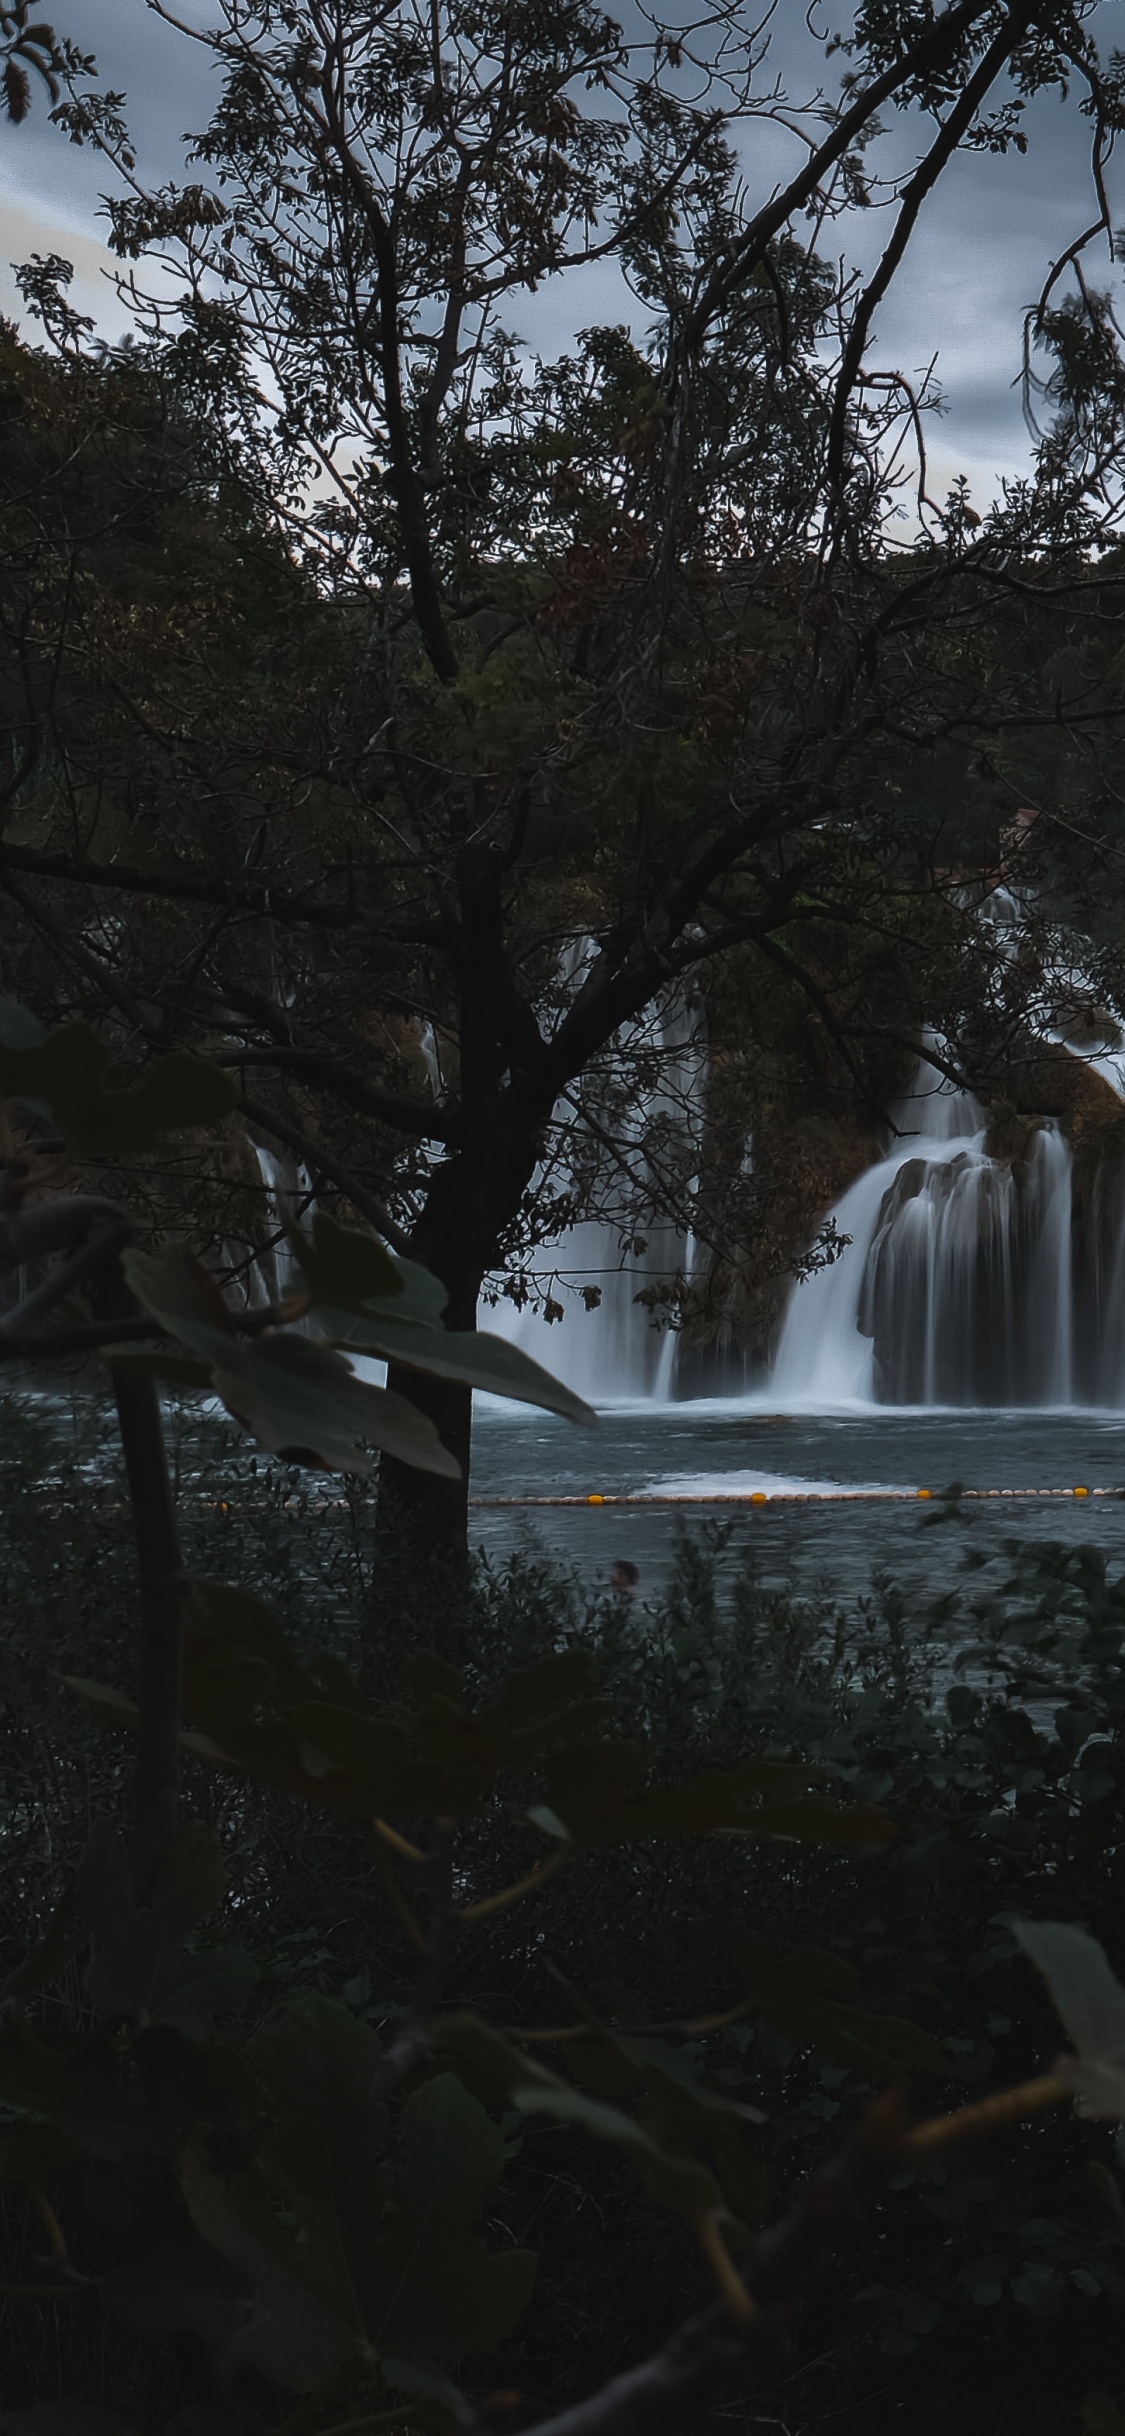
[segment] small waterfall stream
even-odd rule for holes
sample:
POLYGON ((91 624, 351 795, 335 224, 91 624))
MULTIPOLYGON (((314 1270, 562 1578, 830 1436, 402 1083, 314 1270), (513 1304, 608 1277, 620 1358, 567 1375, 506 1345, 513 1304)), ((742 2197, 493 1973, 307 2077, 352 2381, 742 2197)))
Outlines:
MULTIPOLYGON (((831 1213, 846 1246, 834 1263, 792 1286, 769 1379, 748 1393, 750 1403, 812 1412, 860 1406, 1125 1410, 1125 1174, 1103 1170, 1076 1199, 1071 1147, 1056 1121, 1030 1120, 1018 1157, 991 1156, 985 1107, 922 1059, 910 1097, 897 1109, 894 1145, 844 1193, 831 1213)), ((708 1049, 700 1010, 672 993, 607 1066, 594 1104, 599 1132, 609 1140, 601 1169, 569 1105, 557 1111, 563 1147, 548 1154, 543 1189, 558 1191, 568 1154, 582 1158, 582 1181, 611 1211, 616 1192, 629 1215, 580 1219, 532 1256, 523 1307, 501 1294, 479 1324, 520 1346, 593 1404, 676 1401, 681 1338, 653 1321, 644 1290, 693 1271, 694 1240, 665 1214, 668 1178, 686 1206, 698 1151, 708 1049)), ((269 1208, 292 1212, 308 1197, 308 1179, 298 1162, 253 1145, 269 1208)), ((281 1242, 260 1253, 250 1277, 250 1300, 282 1300, 296 1273, 289 1246, 281 1242)), ((589 947, 577 942, 562 979, 576 988, 589 947)))
MULTIPOLYGON (((675 1330, 659 1326, 638 1296, 672 1277, 692 1275, 693 1238, 666 1215, 667 1202, 688 1199, 697 1164, 707 1074, 707 1042, 702 1008, 674 987, 652 1012, 627 1030, 594 1087, 593 1107, 613 1148, 597 1154, 595 1185, 608 1208, 616 1198, 626 1216, 582 1219, 535 1253, 529 1265, 530 1296, 521 1308, 503 1294, 493 1308, 483 1307, 479 1325, 513 1342, 593 1404, 648 1399, 666 1403, 674 1397, 679 1338, 675 1330)), ((564 1000, 577 989, 594 950, 591 940, 574 941, 561 967, 564 1000)), ((573 1107, 560 1101, 555 1118, 560 1127, 575 1131, 573 1107)), ((588 1160, 591 1138, 578 1133, 578 1150, 588 1160)), ((558 1184, 558 1162, 550 1162, 546 1182, 558 1184)))
POLYGON ((267 1225, 279 1239, 268 1242, 254 1260, 247 1276, 247 1299, 251 1305, 282 1303, 299 1281, 300 1271, 288 1241, 278 1233, 282 1220, 299 1217, 307 1228, 310 1181, 307 1171, 291 1152, 277 1153, 251 1138, 249 1143, 264 1190, 267 1225))
POLYGON ((899 1135, 891 1151, 844 1194, 833 1213, 840 1233, 851 1239, 834 1266, 792 1289, 769 1387, 778 1401, 815 1408, 861 1402, 922 1406, 1057 1406, 1118 1401, 1124 1373, 1125 1253, 1120 1246, 1099 1279, 1097 1245, 1107 1230, 1076 1228, 1070 1146, 1055 1122, 1043 1120, 1033 1129, 1023 1161, 994 1159, 986 1150, 987 1113, 971 1095, 954 1089, 923 1061, 911 1099, 898 1112, 899 1135))

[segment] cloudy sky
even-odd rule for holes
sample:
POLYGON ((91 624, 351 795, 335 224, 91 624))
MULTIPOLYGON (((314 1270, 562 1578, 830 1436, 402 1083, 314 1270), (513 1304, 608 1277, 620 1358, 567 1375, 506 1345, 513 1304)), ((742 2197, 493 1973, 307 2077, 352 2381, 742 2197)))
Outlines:
MULTIPOLYGON (((1088 143, 1077 107, 1051 98, 1038 104, 1029 119, 1032 143, 1027 157, 968 156, 953 164, 916 235, 900 280, 878 319, 876 355, 915 371, 935 352, 950 411, 931 435, 931 486, 940 489, 957 471, 967 474, 980 504, 1002 476, 1026 465, 1028 445, 1017 385, 1022 314, 1039 290, 1046 264, 1089 219, 1088 143)), ((127 325, 112 285, 112 261, 99 239, 99 208, 109 171, 100 155, 70 146, 48 123, 44 97, 36 90, 31 118, 19 129, 0 128, 0 309, 14 315, 18 304, 8 265, 35 252, 61 252, 76 265, 75 302, 112 335, 127 325)), ((215 81, 205 53, 162 26, 139 0, 46 0, 43 12, 97 58, 103 82, 125 92, 142 175, 159 178, 177 174, 184 132, 205 122, 215 81)), ((593 321, 627 319, 630 300, 605 272, 548 285, 523 316, 522 335, 544 351, 563 344, 574 329, 593 321)), ((795 93, 806 94, 823 65, 805 30, 804 0, 778 0, 772 67, 783 66, 795 93)), ((746 173, 755 200, 767 193, 786 164, 777 139, 762 132, 745 138, 746 173)), ((886 235, 883 214, 854 215, 845 236, 858 261, 870 260, 886 235)), ((1125 46, 1125 0, 1102 0, 1095 21, 1106 48, 1125 46)), ((901 121, 893 136, 900 162, 913 156, 917 131, 901 121)), ((1088 257, 1097 285, 1113 278, 1104 245, 1088 257)), ((1125 178, 1111 164, 1111 196, 1125 222, 1125 178)), ((180 0, 182 15, 201 21, 209 0, 180 0)), ((825 0, 840 15, 845 0, 825 0)))

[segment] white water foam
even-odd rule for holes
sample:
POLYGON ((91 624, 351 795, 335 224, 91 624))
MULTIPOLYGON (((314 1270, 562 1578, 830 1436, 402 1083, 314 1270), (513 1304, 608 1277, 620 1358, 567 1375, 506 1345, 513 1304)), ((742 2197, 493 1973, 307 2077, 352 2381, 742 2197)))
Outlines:
POLYGON ((840 1480, 822 1480, 750 1470, 734 1470, 726 1472, 677 1474, 652 1481, 635 1493, 638 1497, 669 1500, 764 1496, 768 1499, 800 1497, 814 1499, 877 1497, 912 1498, 916 1493, 911 1487, 873 1482, 847 1482, 840 1480))
MULTIPOLYGON (((844 1194, 832 1213, 839 1233, 851 1239, 835 1264, 792 1289, 768 1393, 787 1410, 847 1410, 878 1402, 900 1407, 1070 1408, 1087 1382, 1092 1350, 1076 1329, 1072 1163, 1069 1145, 1054 1121, 1043 1119, 1034 1130, 1020 1166, 988 1153, 986 1112, 972 1095, 957 1090, 923 1061, 912 1096, 898 1112, 895 1146, 844 1194)), ((1092 1349, 1099 1380, 1089 1400, 1096 1402, 1107 1359, 1100 1337, 1092 1349)))

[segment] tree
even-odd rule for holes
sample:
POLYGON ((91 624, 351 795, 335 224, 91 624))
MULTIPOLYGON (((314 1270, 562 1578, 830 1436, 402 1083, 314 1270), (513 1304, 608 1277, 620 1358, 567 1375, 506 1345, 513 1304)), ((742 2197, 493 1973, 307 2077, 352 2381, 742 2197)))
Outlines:
POLYGON ((6 116, 13 125, 21 124, 30 112, 32 95, 31 70, 56 104, 60 101, 61 79, 66 75, 85 77, 93 73, 93 62, 70 41, 60 41, 48 21, 30 22, 30 0, 10 0, 0 7, 0 79, 6 116))
MULTIPOLYGON (((925 1020, 946 1033, 952 1070, 984 1080, 997 1036, 1008 1056, 1045 984, 1043 955, 999 960, 974 911, 1006 860, 1030 742, 1049 733, 1100 837, 1113 844, 1118 811, 1091 746, 1119 714, 1112 650, 1075 664, 1075 629, 1116 626, 1121 380, 1113 312, 1082 272, 1083 250, 1109 226, 1102 165, 1123 109, 1117 68, 1100 58, 1086 0, 961 0, 938 15, 901 0, 856 7, 836 77, 802 113, 771 75, 759 29, 720 9, 688 34, 652 20, 634 37, 584 0, 545 0, 533 9, 227 0, 204 31, 155 0, 170 37, 202 44, 222 77, 221 100, 196 146, 199 183, 142 191, 115 98, 72 89, 58 116, 116 164, 111 237, 129 272, 139 334, 128 358, 70 367, 71 382, 146 381, 192 435, 194 496, 208 495, 241 573, 134 688, 123 667, 135 639, 115 625, 113 693, 83 730, 70 701, 111 588, 102 574, 75 607, 74 569, 92 564, 67 512, 51 528, 61 610, 10 623, 23 792, 0 869, 24 939, 69 958, 64 991, 113 1009, 138 1045, 220 1039, 250 1090, 249 1111, 443 1280, 450 1326, 471 1328, 483 1280, 572 1207, 592 1164, 613 1158, 612 1079, 623 1027, 642 1025, 671 987, 800 1007, 840 1085, 877 1111, 925 1020), (1093 129, 1096 226, 1059 254, 1029 325, 1028 382, 1046 381, 1050 416, 1030 476, 979 519, 960 488, 940 507, 928 495, 923 432, 937 393, 873 362, 873 325, 924 208, 958 151, 1023 148, 1033 97, 1078 86, 1093 129), (512 324, 546 282, 609 265, 648 331, 590 328, 554 360, 529 359, 512 324), (807 146, 789 183, 757 199, 738 144, 760 124, 799 126, 807 146), (827 259, 841 214, 882 204, 890 233, 865 281, 827 259), (240 581, 282 543, 285 638, 230 610, 240 581), (529 1211, 536 1163, 561 1128, 574 1182, 529 1211), (886 112, 925 137, 913 168, 880 173, 886 112), (586 932, 594 951, 564 987, 562 945, 586 932)), ((464 1386, 402 1379, 460 1461, 459 1483, 402 1473, 394 1485, 434 1539, 464 1545, 471 1403, 464 1386)), ((75 347, 58 279, 41 266, 28 291, 60 345, 75 347)), ((747 1054, 711 1111, 745 1145, 747 1054)), ((1042 826, 1021 867, 1052 862, 1042 826)))

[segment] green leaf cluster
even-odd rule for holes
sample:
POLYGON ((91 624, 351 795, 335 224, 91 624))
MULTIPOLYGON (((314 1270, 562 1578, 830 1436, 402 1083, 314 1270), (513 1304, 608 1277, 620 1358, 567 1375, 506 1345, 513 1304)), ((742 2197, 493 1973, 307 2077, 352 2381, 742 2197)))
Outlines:
POLYGON ((123 1262, 132 1292, 173 1341, 168 1354, 128 1356, 131 1366, 214 1392, 266 1448, 308 1463, 359 1473, 370 1471, 372 1447, 436 1475, 459 1478, 461 1469, 430 1421, 402 1396, 357 1378, 349 1355, 384 1358, 498 1394, 538 1404, 574 1420, 592 1422, 590 1408, 517 1349, 484 1333, 447 1331, 440 1321, 447 1297, 438 1281, 418 1264, 392 1256, 376 1238, 342 1226, 319 1212, 308 1237, 293 1225, 288 1230, 307 1290, 290 1311, 265 1327, 230 1308, 202 1264, 183 1248, 128 1252, 123 1262), (315 1336, 285 1324, 287 1317, 316 1325, 315 1336))
MULTIPOLYGON (((372 1712, 344 1668, 327 1653, 303 1660, 270 1609, 250 1594, 206 1584, 195 1590, 186 1623, 184 1693, 187 1747, 199 1758, 358 1821, 379 1817, 472 1816, 493 1804, 507 1778, 516 1780, 515 1812, 561 1846, 604 1846, 658 1836, 735 1834, 752 1839, 879 1848, 897 1832, 887 1815, 873 1805, 838 1801, 808 1787, 823 1771, 807 1764, 762 1760, 679 1784, 653 1783, 653 1752, 640 1740, 619 1740, 594 1730, 608 1722, 592 1656, 577 1650, 543 1660, 511 1676, 493 1701, 470 1711, 455 1669, 423 1656, 413 1666, 413 1705, 372 1712), (527 1800, 539 1778, 544 1798, 527 1800)), ((130 1702, 108 1687, 70 1679, 75 1690, 123 1725, 135 1718, 130 1702)))
POLYGON ((51 1118, 71 1150, 80 1158, 101 1159, 129 1156, 155 1147, 167 1134, 218 1123, 235 1107, 239 1093, 228 1073, 205 1057, 182 1051, 153 1059, 136 1081, 114 1083, 112 1051, 84 1022, 73 1022, 47 1034, 29 1011, 6 1000, 0 1008, 0 1096, 21 1104, 35 1116, 51 1118))

